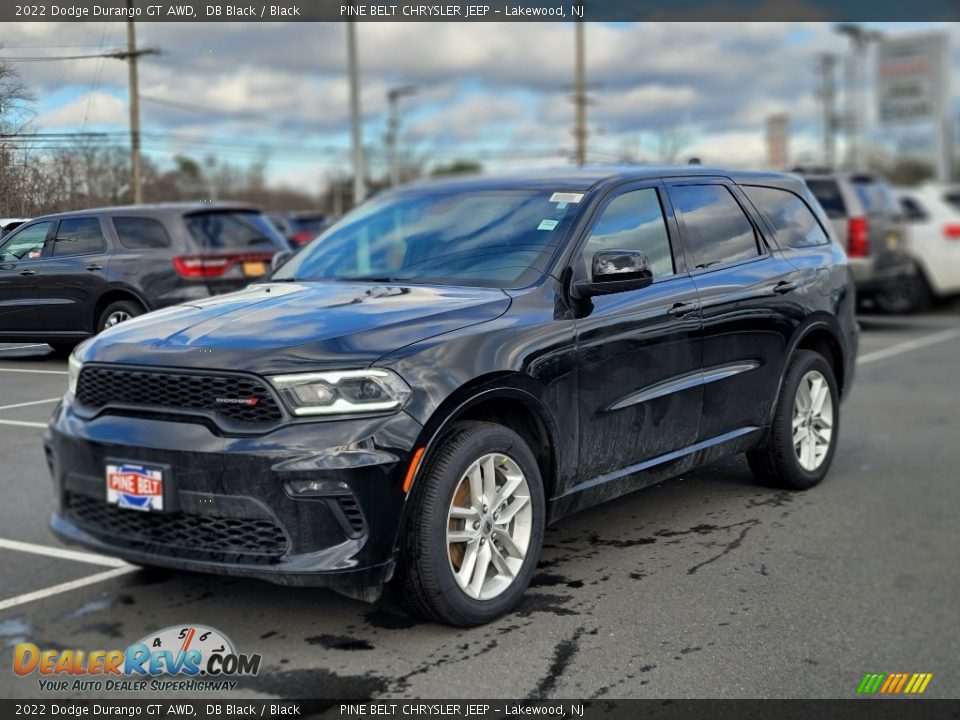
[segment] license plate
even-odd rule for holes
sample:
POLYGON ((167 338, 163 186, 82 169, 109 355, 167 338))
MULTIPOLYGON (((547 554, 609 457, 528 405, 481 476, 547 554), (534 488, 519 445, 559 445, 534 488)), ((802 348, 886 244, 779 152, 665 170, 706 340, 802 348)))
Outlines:
POLYGON ((245 276, 260 276, 265 274, 266 270, 266 264, 262 261, 244 261, 242 267, 245 276))
POLYGON ((163 510, 163 472, 161 468, 132 464, 106 464, 106 491, 107 503, 123 508, 147 512, 163 510))
POLYGON ((888 250, 895 250, 899 245, 899 236, 895 233, 888 233, 885 239, 885 243, 888 250))

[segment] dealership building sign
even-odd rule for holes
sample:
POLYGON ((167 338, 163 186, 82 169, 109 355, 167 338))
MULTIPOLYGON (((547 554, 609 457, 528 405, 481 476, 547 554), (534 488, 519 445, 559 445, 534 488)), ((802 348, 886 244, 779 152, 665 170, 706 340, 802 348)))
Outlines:
POLYGON ((910 36, 903 38, 884 39, 879 45, 877 59, 877 91, 879 120, 882 124, 889 125, 938 120, 942 115, 948 92, 948 40, 943 33, 910 36))

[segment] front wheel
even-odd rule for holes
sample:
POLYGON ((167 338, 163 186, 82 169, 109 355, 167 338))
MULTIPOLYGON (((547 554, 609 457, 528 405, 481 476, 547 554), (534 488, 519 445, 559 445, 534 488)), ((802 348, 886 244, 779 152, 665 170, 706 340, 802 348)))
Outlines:
POLYGON ((794 356, 787 371, 776 407, 773 422, 765 446, 747 454, 749 464, 756 478, 768 484, 789 489, 802 490, 816 485, 824 478, 832 461, 837 441, 839 425, 839 392, 832 368, 821 354, 807 350, 800 350, 794 356))
POLYGON ((415 484, 408 521, 401 542, 401 553, 396 582, 400 601, 413 613, 426 619, 458 626, 474 626, 489 622, 511 610, 523 595, 537 566, 545 525, 545 507, 543 485, 536 459, 525 441, 509 428, 486 422, 458 422, 440 446, 425 463, 415 484))

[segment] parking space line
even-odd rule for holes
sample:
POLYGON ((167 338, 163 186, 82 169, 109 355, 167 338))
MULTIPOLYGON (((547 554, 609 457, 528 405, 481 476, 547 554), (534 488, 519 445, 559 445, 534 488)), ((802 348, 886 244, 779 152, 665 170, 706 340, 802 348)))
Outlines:
POLYGON ((12 347, 8 347, 0 348, 0 352, 5 351, 24 349, 43 347, 47 346, 44 344, 31 344, 29 345, 24 345, 12 347))
POLYGON ((67 582, 0 601, 0 612, 21 605, 43 599, 115 578, 137 570, 137 567, 128 565, 67 582))
POLYGON ((867 364, 879 360, 884 359, 960 337, 960 328, 952 328, 895 344, 889 347, 871 352, 861 356, 857 360, 858 365, 867 364))
POLYGON ((22 427, 41 428, 47 428, 47 423, 25 421, 21 421, 0 419, 0 425, 6 425, 22 427))
POLYGON ((53 402, 60 400, 60 397, 45 399, 19 403, 4 406, 0 406, 0 411, 36 405, 53 402))
POLYGON ((22 373, 29 374, 33 373, 36 374, 47 374, 64 375, 68 374, 68 371, 47 370, 37 369, 7 368, 0 368, 0 372, 22 373))
POLYGON ((77 551, 56 547, 0 538, 0 549, 4 549, 45 556, 54 558, 110 567, 127 567, 128 563, 119 559, 93 553, 77 551))

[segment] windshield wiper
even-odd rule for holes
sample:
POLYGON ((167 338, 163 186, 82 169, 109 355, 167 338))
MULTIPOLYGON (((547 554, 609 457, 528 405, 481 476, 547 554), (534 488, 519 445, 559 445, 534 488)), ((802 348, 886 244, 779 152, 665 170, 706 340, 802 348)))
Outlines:
POLYGON ((409 280, 409 278, 404 278, 384 275, 380 276, 376 275, 364 275, 360 276, 339 277, 335 279, 338 281, 345 282, 404 282, 409 280))

